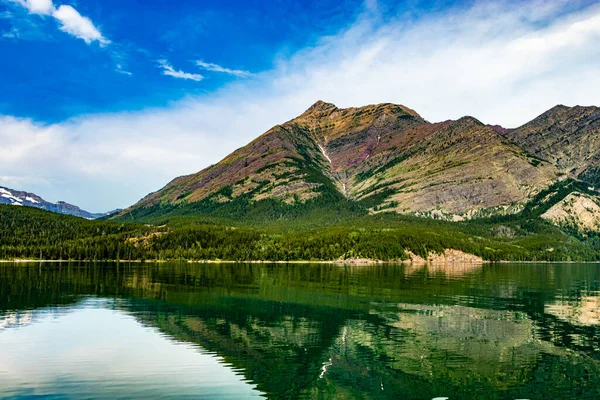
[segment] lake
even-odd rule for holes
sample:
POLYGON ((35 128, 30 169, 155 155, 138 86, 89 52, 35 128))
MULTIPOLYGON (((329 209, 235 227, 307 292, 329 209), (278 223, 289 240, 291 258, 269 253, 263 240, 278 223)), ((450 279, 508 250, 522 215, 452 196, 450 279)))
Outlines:
POLYGON ((350 266, 311 264, 119 264, 9 264, 0 264, 0 398, 193 398, 226 399, 262 398, 351 399, 600 399, 600 265, 509 264, 476 266, 418 267, 408 265, 350 266))

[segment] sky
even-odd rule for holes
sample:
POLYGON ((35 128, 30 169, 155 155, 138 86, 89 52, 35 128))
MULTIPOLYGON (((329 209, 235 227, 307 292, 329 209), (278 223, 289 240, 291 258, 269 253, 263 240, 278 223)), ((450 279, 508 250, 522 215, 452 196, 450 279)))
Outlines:
POLYGON ((433 122, 471 115, 486 123, 516 128, 556 105, 600 105, 600 1, 580 0, 489 1, 373 0, 0 0, 0 186, 33 192, 50 201, 64 200, 96 213, 126 207, 180 175, 191 174, 217 162, 273 126, 297 116, 319 99, 344 107, 390 102, 406 105, 433 122))

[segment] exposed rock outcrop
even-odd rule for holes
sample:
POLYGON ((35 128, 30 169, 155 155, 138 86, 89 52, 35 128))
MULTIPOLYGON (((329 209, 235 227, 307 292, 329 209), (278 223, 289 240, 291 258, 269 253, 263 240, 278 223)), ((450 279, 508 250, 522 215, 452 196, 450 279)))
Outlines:
POLYGON ((566 226, 584 233, 587 231, 596 231, 600 230, 600 207, 598 199, 581 193, 571 193, 561 201, 553 206, 547 211, 541 217, 559 226, 566 226))

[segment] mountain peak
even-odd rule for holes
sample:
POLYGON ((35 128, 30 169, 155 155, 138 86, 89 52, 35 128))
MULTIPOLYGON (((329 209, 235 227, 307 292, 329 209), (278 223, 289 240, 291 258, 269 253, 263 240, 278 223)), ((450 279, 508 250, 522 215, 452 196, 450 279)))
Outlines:
POLYGON ((568 176, 588 182, 595 188, 600 180, 600 170, 597 163, 600 158, 600 141, 598 141, 598 135, 600 131, 600 108, 593 106, 582 106, 578 105, 571 107, 563 105, 557 105, 526 124, 510 132, 508 138, 529 152, 537 157, 550 162, 568 176))
POLYGON ((542 114, 540 117, 555 115, 566 112, 570 111, 572 108, 562 104, 559 104, 551 108, 542 114))
POLYGON ((465 116, 460 118, 455 122, 465 124, 470 124, 480 126, 484 126, 484 124, 476 118, 471 116, 465 116))
POLYGON ((538 119, 541 118, 553 117, 560 118, 567 118, 570 116, 579 116, 597 114, 600 108, 593 106, 586 106, 576 105, 572 107, 560 104, 553 107, 538 117, 538 119))
POLYGON ((307 109, 305 113, 323 112, 326 111, 333 110, 337 109, 336 105, 322 101, 323 100, 318 100, 317 102, 312 105, 309 109, 307 109))

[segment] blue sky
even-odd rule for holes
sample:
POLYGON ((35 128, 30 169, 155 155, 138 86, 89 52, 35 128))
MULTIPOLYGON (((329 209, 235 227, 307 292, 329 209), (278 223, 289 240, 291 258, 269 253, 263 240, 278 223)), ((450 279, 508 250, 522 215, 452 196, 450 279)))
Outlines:
POLYGON ((0 154, 0 186, 32 191, 52 201, 67 200, 95 212, 128 206, 178 175, 195 172, 217 161, 274 125, 298 115, 319 98, 345 107, 384 102, 405 104, 433 122, 470 114, 488 123, 519 126, 556 104, 600 105, 600 45, 600 12, 598 1, 576 0, 501 1, 273 0, 267 1, 83 0, 0 0, 0 154))
MULTIPOLYGON (((208 94, 231 80, 250 77, 251 73, 271 70, 278 60, 317 43, 320 38, 337 33, 355 21, 368 7, 362 0, 261 0, 145 1, 93 0, 62 2, 47 0, 0 0, 0 49, 5 59, 19 61, 0 64, 0 83, 4 89, 0 95, 0 113, 48 122, 57 122, 82 114, 131 110, 165 106, 184 97, 208 94), (62 5, 72 6, 83 18, 88 18, 103 38, 88 42, 75 34, 62 31, 60 21, 53 17, 52 12, 38 12, 48 2, 58 8, 62 5), (198 66, 195 61, 218 65, 232 71, 243 71, 247 74, 210 71, 198 66), (179 80, 163 74, 165 65, 172 67, 174 73, 181 72, 179 80)), ((427 1, 389 2, 380 1, 377 5, 383 16, 405 13, 407 18, 414 19, 427 12, 438 12, 461 3, 427 1)))
POLYGON ((4 0, 0 5, 0 31, 4 35, 0 48, 5 58, 19 61, 0 64, 0 82, 5 89, 0 96, 0 113, 54 122, 85 113, 142 109, 151 106, 164 106, 183 97, 209 93, 229 81, 240 77, 224 72, 208 71, 193 64, 197 60, 239 71, 264 71, 273 68, 275 60, 313 43, 323 36, 334 33, 356 18, 362 7, 359 0, 245 1, 180 1, 152 0, 148 1, 88 0, 69 3, 83 16, 89 18, 110 44, 103 45, 97 40, 90 44, 59 29, 60 22, 48 15, 32 14, 25 3, 4 0), (167 60, 174 70, 203 76, 201 83, 193 80, 177 79, 164 75, 159 60, 167 60))

